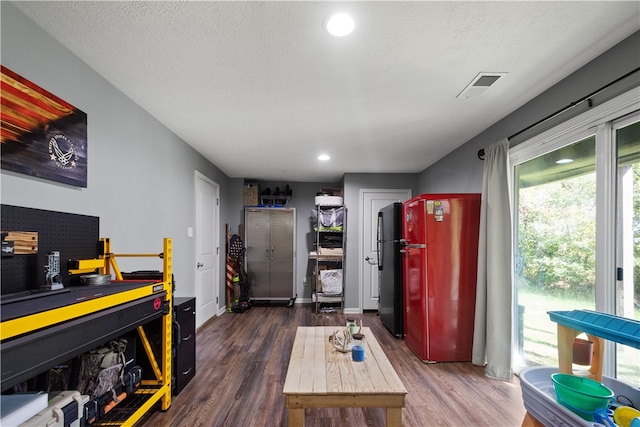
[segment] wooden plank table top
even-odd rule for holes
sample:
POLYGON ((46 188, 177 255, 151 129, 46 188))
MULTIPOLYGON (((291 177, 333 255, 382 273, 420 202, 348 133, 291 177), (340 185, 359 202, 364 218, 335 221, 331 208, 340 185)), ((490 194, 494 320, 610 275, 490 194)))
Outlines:
POLYGON ((369 328, 364 326, 361 331, 365 336, 365 360, 361 362, 352 362, 350 352, 343 353, 335 349, 329 338, 335 331, 345 329, 339 325, 330 327, 298 327, 294 341, 287 374, 283 389, 289 414, 289 426, 304 426, 304 408, 343 407, 386 407, 387 426, 402 426, 402 409, 405 405, 405 400, 407 392, 396 372, 369 328))

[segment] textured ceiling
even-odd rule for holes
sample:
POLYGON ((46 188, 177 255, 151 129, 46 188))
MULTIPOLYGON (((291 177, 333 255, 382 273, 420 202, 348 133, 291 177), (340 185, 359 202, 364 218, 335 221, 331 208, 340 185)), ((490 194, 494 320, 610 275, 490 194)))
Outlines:
POLYGON ((640 29, 640 1, 447 2, 242 2, 186 1, 156 2, 28 1, 13 4, 105 78, 227 174, 235 178, 298 181, 338 181, 345 172, 399 173, 419 172, 631 34, 640 29), (356 21, 356 30, 345 38, 334 38, 323 31, 321 24, 331 12, 348 11, 356 21), (457 96, 479 72, 508 72, 479 98, 458 100, 457 96), (316 158, 324 152, 333 158, 322 164, 316 158))

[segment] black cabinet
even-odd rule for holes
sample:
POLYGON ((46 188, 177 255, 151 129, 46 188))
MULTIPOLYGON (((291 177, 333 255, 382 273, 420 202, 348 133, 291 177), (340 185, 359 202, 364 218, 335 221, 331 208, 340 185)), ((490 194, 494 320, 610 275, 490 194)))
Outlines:
POLYGON ((174 313, 174 318, 173 369, 173 394, 176 395, 180 393, 188 383, 195 375, 196 368, 195 363, 196 334, 195 325, 195 298, 191 297, 178 297, 173 299, 174 313))

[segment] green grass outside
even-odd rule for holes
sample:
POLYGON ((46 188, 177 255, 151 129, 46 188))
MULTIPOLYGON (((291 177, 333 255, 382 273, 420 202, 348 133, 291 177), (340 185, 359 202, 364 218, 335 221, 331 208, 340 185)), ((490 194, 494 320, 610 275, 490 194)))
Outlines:
MULTIPOLYGON (((557 343, 557 324, 551 321, 547 311, 566 311, 580 309, 595 310, 594 303, 586 300, 570 296, 555 296, 533 291, 525 288, 518 290, 518 303, 525 306, 523 317, 524 321, 523 338, 523 356, 527 366, 558 366, 557 343)), ((617 377, 635 386, 640 386, 640 350, 635 349, 627 346, 619 345, 617 350, 618 366, 617 377)), ((640 310, 636 310, 636 318, 640 319, 640 310)))

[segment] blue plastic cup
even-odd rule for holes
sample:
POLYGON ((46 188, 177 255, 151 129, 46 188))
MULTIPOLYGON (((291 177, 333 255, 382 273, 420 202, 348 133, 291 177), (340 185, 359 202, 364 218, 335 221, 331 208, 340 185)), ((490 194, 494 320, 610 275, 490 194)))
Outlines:
POLYGON ((352 358, 352 360, 356 362, 360 362, 364 361, 365 357, 365 347, 364 334, 353 334, 352 358))

